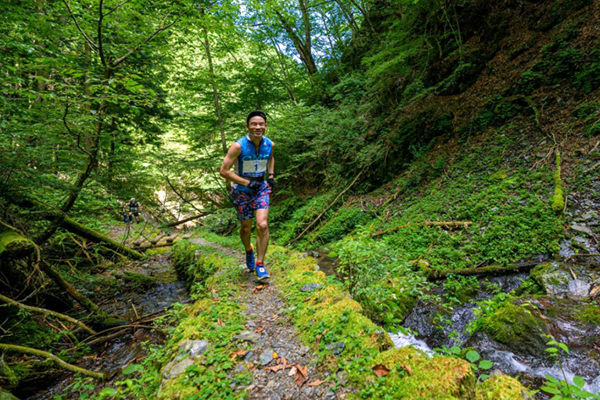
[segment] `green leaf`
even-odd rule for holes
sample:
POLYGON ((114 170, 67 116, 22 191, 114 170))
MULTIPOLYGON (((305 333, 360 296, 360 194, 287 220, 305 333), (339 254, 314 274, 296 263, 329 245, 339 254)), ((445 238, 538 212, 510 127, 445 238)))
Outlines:
POLYGON ((494 364, 492 361, 488 360, 482 360, 479 364, 479 368, 484 370, 488 370, 492 368, 494 364))
POLYGON ((575 376, 573 379, 574 384, 579 388, 582 389, 585 385, 586 382, 585 381, 582 377, 579 376, 575 376))
POLYGON ((465 356, 467 360, 471 362, 472 363, 474 363, 480 359, 480 356, 478 352, 474 350, 471 350, 467 352, 465 356))
POLYGON ((557 384, 560 382, 557 379, 552 376, 551 376, 547 374, 546 373, 545 377, 547 380, 555 384, 557 384))
POLYGON ((101 396, 114 396, 117 392, 114 388, 108 387, 106 388, 105 388, 98 394, 101 396))
POLYGON ((558 389, 551 387, 547 386, 543 386, 542 388, 541 386, 541 390, 548 393, 560 395, 561 393, 558 389))
POLYGON ((550 353, 557 353, 558 351, 558 349, 556 348, 547 348, 546 351, 550 353))
POLYGON ((138 364, 132 364, 128 366, 123 370, 123 374, 126 375, 131 374, 136 372, 140 372, 144 369, 142 365, 138 364))
POLYGON ((487 380, 490 376, 491 375, 485 374, 481 374, 479 377, 482 381, 487 380))
POLYGON ((564 351, 568 354, 569 354, 569 350, 567 346, 563 343, 558 343, 557 345, 564 351))

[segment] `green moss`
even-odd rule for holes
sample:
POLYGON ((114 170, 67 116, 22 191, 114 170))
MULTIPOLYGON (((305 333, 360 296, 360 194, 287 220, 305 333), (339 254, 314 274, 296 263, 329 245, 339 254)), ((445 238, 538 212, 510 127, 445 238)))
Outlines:
MULTIPOLYGON (((439 357, 429 358, 418 350, 409 347, 398 349, 388 350, 377 355, 373 361, 374 365, 383 364, 391 371, 388 375, 374 382, 374 387, 381 386, 378 395, 393 394, 395 398, 401 398, 414 399, 423 398, 456 399, 473 398, 475 390, 475 377, 468 362, 454 358, 439 357)), ((372 371, 368 371, 364 376, 365 381, 375 376, 372 371)), ((370 394, 370 388, 361 392, 361 397, 368 397, 364 394, 370 394)))
POLYGON ((523 307, 507 302, 491 314, 485 317, 481 329, 492 336, 496 340, 502 343, 511 345, 511 347, 532 354, 542 354, 545 347, 545 340, 542 334, 546 332, 546 327, 542 320, 534 316, 523 307))
POLYGON ((506 375, 496 374, 491 377, 480 384, 477 388, 476 399, 479 400, 505 400, 526 399, 530 398, 527 389, 517 380, 506 375))
POLYGON ((579 321, 587 323, 596 325, 600 325, 600 307, 596 304, 590 303, 592 304, 587 304, 582 308, 578 310, 575 314, 575 318, 579 321))

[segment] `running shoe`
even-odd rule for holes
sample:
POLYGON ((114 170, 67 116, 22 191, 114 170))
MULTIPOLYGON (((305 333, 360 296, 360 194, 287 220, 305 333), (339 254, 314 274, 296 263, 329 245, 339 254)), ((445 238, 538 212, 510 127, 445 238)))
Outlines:
POLYGON ((258 264, 256 267, 255 271, 257 278, 258 281, 265 281, 269 279, 271 277, 270 276, 263 264, 258 264))
POLYGON ((252 244, 251 246, 251 250, 250 252, 246 252, 246 264, 250 272, 254 272, 255 268, 255 258, 252 244))

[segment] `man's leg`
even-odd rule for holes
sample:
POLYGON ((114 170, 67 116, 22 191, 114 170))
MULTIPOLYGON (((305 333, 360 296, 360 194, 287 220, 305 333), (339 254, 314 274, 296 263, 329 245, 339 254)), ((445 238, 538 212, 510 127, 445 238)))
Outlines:
POLYGON ((244 220, 240 221, 241 225, 240 232, 240 237, 246 251, 249 252, 252 248, 250 239, 251 235, 252 219, 248 219, 250 220, 244 220))
POLYGON ((133 221, 132 213, 130 210, 128 214, 129 223, 132 223, 133 221))
POLYGON ((257 262, 262 263, 264 259, 268 246, 269 237, 268 222, 268 209, 256 209, 255 213, 257 232, 257 262))

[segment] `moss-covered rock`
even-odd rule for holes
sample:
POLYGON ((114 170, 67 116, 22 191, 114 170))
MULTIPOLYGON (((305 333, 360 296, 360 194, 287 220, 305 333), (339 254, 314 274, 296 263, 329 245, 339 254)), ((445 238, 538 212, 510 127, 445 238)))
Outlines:
POLYGON ((491 314, 485 317, 482 326, 482 330, 490 335, 497 341, 508 345, 513 349, 520 352, 537 356, 544 354, 546 340, 543 335, 547 330, 543 321, 535 316, 522 306, 507 302, 491 314))
POLYGON ((393 393, 397 398, 416 399, 420 398, 459 399, 470 399, 474 397, 475 389, 475 378, 470 365, 466 361, 454 358, 439 357, 429 358, 418 350, 406 346, 406 348, 388 350, 379 354, 374 360, 374 365, 383 364, 391 371, 384 379, 389 392, 393 393))
POLYGON ((574 316, 576 320, 589 324, 600 325, 600 308, 597 304, 591 303, 592 304, 587 304, 575 312, 574 316))
POLYGON ((506 375, 496 374, 483 382, 477 388, 476 400, 506 400, 527 399, 531 398, 528 393, 527 389, 517 380, 506 375))

